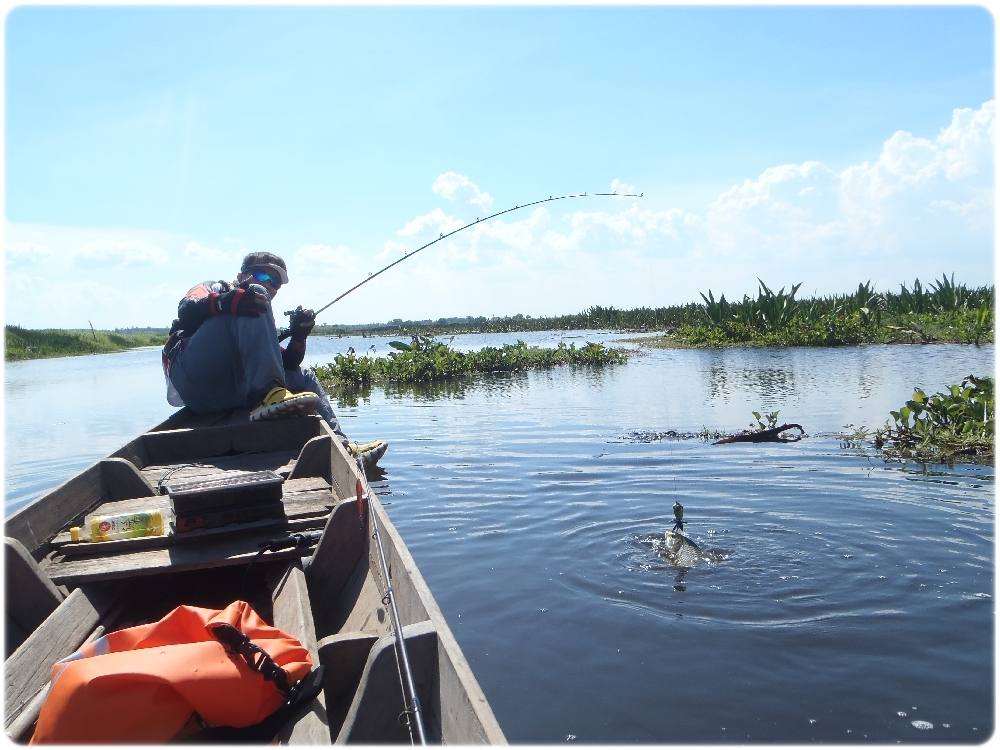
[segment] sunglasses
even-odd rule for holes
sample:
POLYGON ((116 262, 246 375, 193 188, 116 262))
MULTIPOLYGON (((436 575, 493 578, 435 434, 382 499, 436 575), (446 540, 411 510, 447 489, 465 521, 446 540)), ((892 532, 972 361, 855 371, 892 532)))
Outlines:
POLYGON ((276 289, 280 288, 282 283, 280 279, 268 272, 264 271, 252 271, 251 274, 255 281, 272 285, 276 289))

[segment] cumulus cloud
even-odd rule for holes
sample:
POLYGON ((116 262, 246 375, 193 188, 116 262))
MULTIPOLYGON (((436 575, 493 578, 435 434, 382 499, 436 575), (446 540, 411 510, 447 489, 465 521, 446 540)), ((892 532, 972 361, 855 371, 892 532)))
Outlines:
MULTIPOLYGON (((936 134, 918 135, 902 130, 889 134, 868 161, 837 167, 814 160, 773 166, 721 191, 698 210, 656 206, 652 197, 587 206, 567 214, 538 211, 529 216, 509 215, 458 234, 453 242, 470 250, 466 257, 493 269, 539 270, 559 264, 569 285, 579 289, 582 269, 634 265, 638 286, 649 281, 642 268, 673 267, 689 280, 677 292, 689 300, 691 284, 710 284, 716 278, 731 277, 741 290, 758 274, 789 283, 805 280, 837 289, 857 282, 856 276, 884 277, 888 285, 914 273, 913 266, 928 268, 927 273, 949 270, 989 269, 992 257, 994 101, 988 101, 976 109, 955 109, 950 122, 936 134), (901 258, 915 263, 900 266, 901 258)), ((438 211, 419 217, 405 227, 404 233, 417 235, 433 227, 445 226, 446 214, 438 211)), ((639 191, 616 177, 610 183, 612 192, 639 191)))
POLYGON ((956 109, 950 124, 933 137, 918 136, 900 129, 882 143, 877 158, 837 170, 816 161, 776 166, 721 193, 704 212, 704 234, 699 244, 705 255, 722 258, 730 256, 753 257, 778 261, 809 259, 814 262, 854 256, 900 256, 923 258, 948 251, 958 243, 971 252, 985 253, 991 251, 994 101, 988 101, 978 109, 956 109))
POLYGON ((624 182, 616 178, 611 181, 610 186, 611 192, 615 192, 621 194, 638 194, 640 191, 633 185, 624 182))
POLYGON ((245 254, 242 250, 236 249, 225 250, 214 246, 207 245, 197 241, 191 240, 184 244, 184 256, 195 261, 208 261, 231 262, 234 266, 238 266, 245 254))
MULTIPOLYGON (((388 274, 338 306, 332 315, 344 321, 459 314, 550 313, 576 311, 590 304, 659 305, 694 301, 697 290, 712 289, 732 297, 754 290, 756 275, 779 287, 803 281, 808 292, 843 291, 865 278, 885 288, 906 280, 949 272, 972 284, 992 279, 994 106, 992 99, 977 108, 956 109, 937 133, 894 132, 873 143, 868 159, 844 166, 811 160, 772 166, 681 210, 656 197, 655 186, 646 185, 644 199, 584 198, 529 208, 476 224, 409 262, 404 273, 388 274)), ((96 325, 168 323, 180 293, 202 278, 226 278, 243 253, 240 242, 227 238, 217 243, 156 233, 8 225, 5 240, 7 311, 30 310, 62 315, 64 295, 86 282, 92 296, 74 316, 87 312, 96 325), (162 299, 133 294, 135 280, 163 283, 162 299), (123 269, 111 285, 111 270, 123 269)), ((436 195, 467 204, 421 213, 384 239, 378 254, 361 254, 344 245, 307 244, 286 256, 292 268, 292 289, 282 294, 304 304, 318 306, 339 291, 423 244, 463 226, 493 202, 487 193, 462 174, 447 172, 433 182, 436 195)), ((69 326, 77 323, 54 318, 24 324, 69 326)), ((614 177, 611 191, 636 191, 636 187, 614 177)))
POLYGON ((24 260, 39 262, 51 259, 54 255, 53 250, 46 245, 38 242, 26 241, 21 242, 12 242, 5 245, 4 251, 6 265, 17 264, 24 260))
POLYGON ((120 264, 128 266, 137 265, 164 265, 169 259, 164 249, 157 244, 138 239, 106 240, 102 239, 84 243, 77 248, 73 258, 78 261, 120 264))
POLYGON ((455 172, 449 171, 438 176, 432 186, 433 192, 449 200, 462 200, 485 211, 491 207, 494 199, 487 193, 482 190, 466 176, 455 172))
POLYGON ((425 232, 428 228, 432 228, 440 234, 451 232, 459 228, 468 222, 446 214, 443 210, 437 208, 430 212, 414 218, 405 224, 397 233, 400 237, 415 237, 425 232))
POLYGON ((59 227, 8 222, 5 227, 5 253, 7 265, 27 264, 34 266, 57 260, 61 265, 144 266, 157 267, 166 264, 170 257, 169 248, 173 240, 168 234, 153 231, 59 227))

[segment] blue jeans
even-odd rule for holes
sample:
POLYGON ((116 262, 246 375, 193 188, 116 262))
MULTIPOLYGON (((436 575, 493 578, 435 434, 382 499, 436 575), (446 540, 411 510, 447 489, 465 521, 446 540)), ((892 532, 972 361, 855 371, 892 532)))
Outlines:
POLYGON ((197 413, 256 407, 273 387, 285 387, 294 392, 311 391, 320 397, 319 412, 344 443, 348 442, 334 413, 327 394, 311 369, 299 368, 285 370, 272 312, 269 308, 258 317, 221 315, 208 318, 190 338, 183 340, 171 357, 170 381, 187 406, 197 413))

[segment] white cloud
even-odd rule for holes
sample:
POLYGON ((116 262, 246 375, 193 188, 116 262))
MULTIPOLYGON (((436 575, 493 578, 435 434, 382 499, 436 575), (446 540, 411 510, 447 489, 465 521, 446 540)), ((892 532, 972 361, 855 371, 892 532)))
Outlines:
POLYGON ((611 192, 615 192, 621 194, 638 194, 640 191, 633 185, 624 182, 616 178, 611 181, 610 186, 611 192))
POLYGON ((112 263, 123 265, 161 265, 166 263, 168 259, 167 254, 159 245, 139 239, 132 239, 110 240, 101 239, 87 242, 77 247, 74 256, 74 260, 87 262, 112 263))
POLYGON ((357 259, 353 251, 345 245, 330 245, 314 243, 305 245, 294 252, 295 265, 304 272, 309 273, 318 266, 327 269, 346 269, 356 265, 357 259))
POLYGON ((438 176, 432 186, 433 192, 449 200, 462 200, 485 211, 493 205, 493 199, 488 193, 484 192, 466 176, 455 172, 449 171, 438 176))
MULTIPOLYGON (((722 190, 700 204, 680 209, 658 199, 652 185, 641 199, 580 198, 532 207, 470 226, 340 303, 324 320, 348 322, 463 314, 546 313, 574 312, 594 303, 623 307, 691 302, 706 288, 731 297, 754 291, 756 275, 779 287, 802 281, 809 292, 843 291, 865 278, 886 289, 904 280, 947 272, 971 284, 992 279, 994 102, 972 109, 957 109, 937 134, 920 135, 900 130, 873 145, 870 159, 846 166, 811 161, 773 166, 722 190)), ((9 320, 34 327, 77 327, 88 318, 98 327, 170 323, 182 292, 203 278, 230 278, 244 252, 242 241, 225 238, 220 241, 116 229, 83 229, 7 224, 5 234, 6 302, 9 320), (81 301, 70 311, 64 303, 67 298, 81 301)), ((402 255, 473 220, 490 197, 466 177, 450 171, 434 181, 435 194, 473 206, 435 208, 404 222, 397 231, 365 241, 380 251, 362 254, 345 245, 305 244, 287 255, 293 280, 283 298, 315 308, 402 255)), ((613 191, 637 190, 616 177, 609 182, 613 191)))
MULTIPOLYGON (((834 292, 870 277, 890 285, 914 272, 899 261, 912 259, 932 273, 941 270, 989 269, 992 257, 994 103, 988 100, 980 109, 956 109, 949 125, 930 138, 899 130, 885 139, 873 160, 838 168, 814 160, 774 166, 723 191, 698 211, 649 206, 650 198, 632 200, 626 209, 581 209, 563 217, 540 211, 529 218, 503 217, 456 236, 453 241, 477 250, 482 263, 493 268, 535 272, 558 265, 567 286, 583 290, 582 269, 592 264, 594 268, 617 268, 634 261, 636 286, 649 282, 642 268, 658 267, 661 260, 675 263, 687 281, 675 287, 678 302, 692 299, 692 285, 706 287, 725 277, 735 288, 750 291, 757 274, 787 284, 803 281, 834 292)), ((617 178, 611 181, 612 190, 636 190, 617 178)), ((981 272, 978 284, 992 276, 981 272)))
POLYGON ((405 224, 396 234, 402 237, 414 237, 423 233, 426 229, 432 228, 441 235, 455 230, 467 223, 469 223, 448 215, 438 207, 430 212, 414 218, 405 224))
POLYGON ((192 240, 185 243, 184 248, 184 255, 196 261, 212 261, 227 262, 237 268, 241 262, 243 257, 246 253, 241 250, 226 250, 204 244, 197 241, 192 240))
POLYGON ((53 250, 49 247, 41 243, 29 241, 17 242, 7 243, 4 248, 5 260, 7 264, 15 264, 24 260, 28 260, 37 262, 49 260, 54 256, 53 250))
POLYGON ((59 227, 8 222, 5 228, 5 247, 8 264, 25 263, 32 265, 56 260, 63 265, 84 265, 161 266, 168 262, 170 255, 168 248, 174 240, 168 234, 152 231, 59 227))

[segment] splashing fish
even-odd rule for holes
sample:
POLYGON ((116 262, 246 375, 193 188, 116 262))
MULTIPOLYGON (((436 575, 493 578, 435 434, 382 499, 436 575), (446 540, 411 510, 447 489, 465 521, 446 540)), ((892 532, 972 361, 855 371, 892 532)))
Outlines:
POLYGON ((664 540, 660 551, 670 564, 682 568, 691 568, 699 561, 706 559, 704 552, 698 544, 679 531, 669 530, 664 533, 664 540))
POLYGON ((682 569, 690 568, 701 561, 717 562, 726 559, 727 554, 724 550, 704 549, 689 537, 683 533, 684 525, 684 507, 678 502, 674 502, 673 509, 675 522, 673 528, 665 532, 659 551, 669 564, 682 569))

